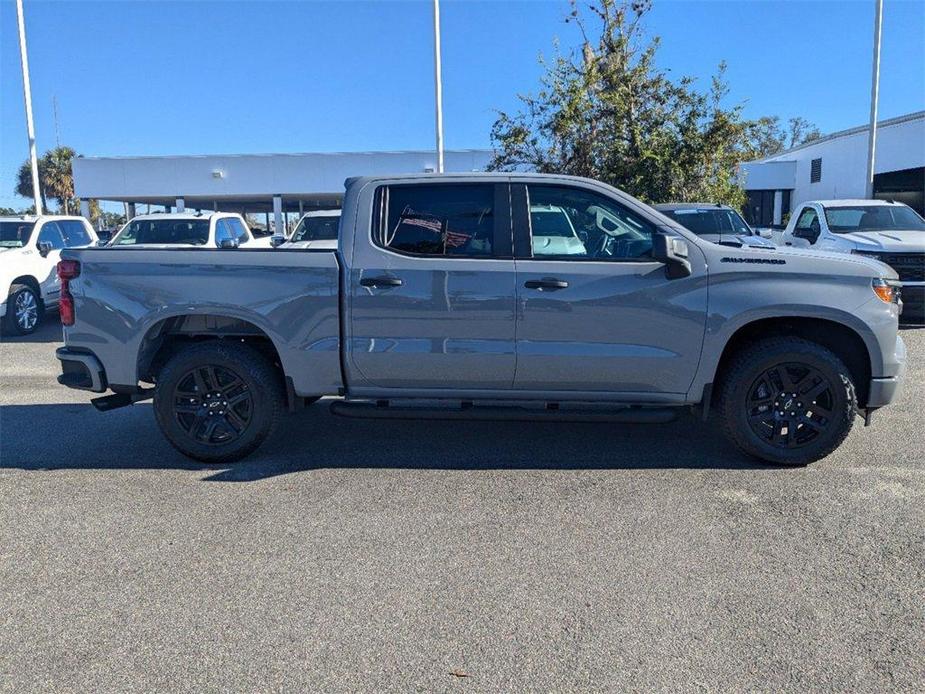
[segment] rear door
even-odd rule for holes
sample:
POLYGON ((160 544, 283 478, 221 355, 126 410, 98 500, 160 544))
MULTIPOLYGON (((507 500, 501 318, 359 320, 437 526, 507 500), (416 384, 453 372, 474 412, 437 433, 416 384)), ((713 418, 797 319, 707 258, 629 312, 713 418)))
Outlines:
POLYGON ((652 239, 657 230, 657 221, 595 188, 580 184, 516 184, 512 184, 518 305, 516 390, 549 392, 643 394, 686 395, 699 363, 705 327, 707 302, 707 277, 704 257, 694 244, 690 244, 691 277, 667 279, 664 265, 652 259, 652 239), (553 209, 567 216, 570 223, 557 232, 541 217, 553 209), (572 228, 580 243, 548 243, 549 235, 571 236, 572 228))
POLYGON ((508 182, 426 182, 383 184, 373 191, 372 220, 358 219, 348 282, 350 334, 347 345, 351 382, 359 392, 365 389, 395 389, 431 393, 511 388, 515 366, 514 268, 508 182))

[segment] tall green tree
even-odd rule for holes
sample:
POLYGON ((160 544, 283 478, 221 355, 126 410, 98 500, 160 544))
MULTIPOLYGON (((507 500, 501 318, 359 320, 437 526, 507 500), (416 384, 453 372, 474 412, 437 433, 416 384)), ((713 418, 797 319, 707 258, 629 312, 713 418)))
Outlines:
POLYGON ((721 64, 707 87, 702 89, 691 77, 676 78, 655 63, 661 39, 647 35, 642 21, 651 7, 651 0, 592 0, 583 11, 574 0, 566 22, 575 26, 582 39, 581 49, 562 54, 558 49, 552 62, 543 62, 545 70, 538 93, 520 96, 521 108, 517 113, 500 112, 491 133, 495 153, 489 168, 496 170, 531 170, 587 176, 613 184, 648 202, 701 200, 727 203, 739 207, 744 203, 744 192, 737 181, 737 163, 756 157, 757 139, 770 133, 743 118, 741 105, 729 106, 725 64, 721 64))

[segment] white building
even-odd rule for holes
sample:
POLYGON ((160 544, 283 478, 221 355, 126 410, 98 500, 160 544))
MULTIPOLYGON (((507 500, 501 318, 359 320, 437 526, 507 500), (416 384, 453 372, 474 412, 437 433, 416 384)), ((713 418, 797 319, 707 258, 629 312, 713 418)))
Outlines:
MULTIPOLYGON (((767 158, 741 164, 748 198, 745 211, 748 221, 759 226, 782 223, 788 213, 805 201, 819 199, 865 198, 869 127, 863 126, 831 134, 767 158)), ((900 200, 925 215, 925 110, 880 122, 878 126, 874 186, 874 198, 900 200)))
MULTIPOLYGON (((436 171, 436 153, 430 151, 340 153, 125 157, 103 158, 80 157, 73 161, 73 173, 76 195, 84 201, 94 199, 124 203, 129 217, 147 210, 148 206, 179 211, 200 209, 237 212, 244 214, 265 214, 267 227, 285 225, 290 213, 300 214, 307 210, 340 206, 346 178, 357 176, 436 171), (272 211, 275 224, 269 223, 272 211), (146 210, 136 209, 143 204, 146 210)), ((484 171, 493 154, 488 150, 453 150, 445 152, 445 172, 484 171)))

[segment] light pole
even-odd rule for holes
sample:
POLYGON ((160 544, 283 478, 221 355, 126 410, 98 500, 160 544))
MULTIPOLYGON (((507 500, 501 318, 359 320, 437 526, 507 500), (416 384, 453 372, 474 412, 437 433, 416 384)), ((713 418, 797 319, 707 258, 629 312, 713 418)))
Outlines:
POLYGON ((442 81, 440 27, 440 17, 439 0, 433 0, 434 40, 435 93, 436 140, 437 160, 437 173, 444 173, 443 119, 442 106, 442 81))
POLYGON ((33 192, 36 214, 39 215, 43 214, 36 150, 32 108, 31 91, 26 43, 25 27, 22 0, 16 0, 21 60, 27 129, 29 144, 33 192))
POLYGON ((872 199, 874 194, 874 171, 876 150, 877 123, 879 88, 881 35, 883 0, 875 0, 874 45, 873 49, 870 118, 869 133, 869 141, 867 167, 866 194, 866 199, 872 199))

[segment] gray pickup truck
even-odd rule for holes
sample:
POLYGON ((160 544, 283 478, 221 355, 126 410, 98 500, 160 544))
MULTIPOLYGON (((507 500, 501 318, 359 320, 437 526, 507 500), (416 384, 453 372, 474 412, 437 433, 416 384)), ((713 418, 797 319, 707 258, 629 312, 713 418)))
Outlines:
POLYGON ((65 249, 60 265, 65 346, 59 349, 63 385, 108 394, 93 401, 103 411, 153 397, 155 417, 165 436, 180 452, 200 461, 229 462, 252 453, 273 430, 282 413, 330 394, 335 414, 364 417, 468 418, 664 422, 684 406, 717 418, 730 438, 747 454, 778 464, 806 464, 829 454, 846 438, 858 413, 865 417, 893 400, 904 373, 905 349, 896 329, 901 305, 892 268, 869 258, 792 249, 731 248, 706 241, 645 204, 603 183, 573 177, 511 174, 463 174, 358 178, 347 181, 337 249, 65 249))

